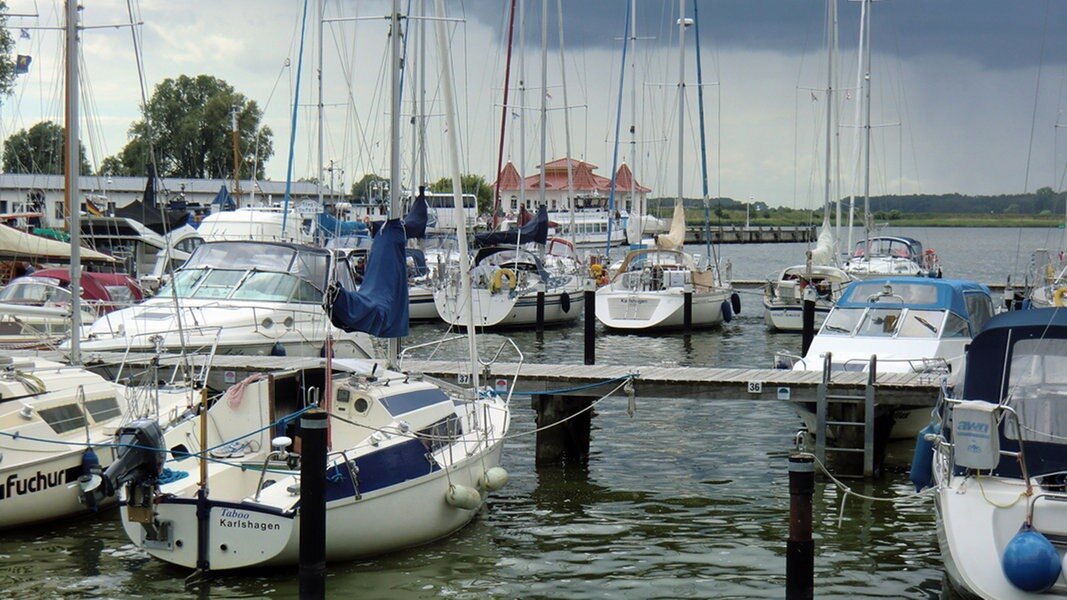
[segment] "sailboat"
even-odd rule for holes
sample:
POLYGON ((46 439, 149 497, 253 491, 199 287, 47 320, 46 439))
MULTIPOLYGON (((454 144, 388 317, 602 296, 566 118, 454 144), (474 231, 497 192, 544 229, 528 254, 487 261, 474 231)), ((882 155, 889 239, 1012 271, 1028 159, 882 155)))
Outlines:
POLYGON ((876 234, 870 206, 871 116, 871 54, 870 35, 872 0, 862 0, 862 8, 859 63, 865 66, 857 81, 864 94, 864 153, 864 238, 856 243, 843 267, 850 276, 861 279, 896 276, 942 277, 942 270, 937 252, 930 248, 924 249, 922 242, 911 237, 881 234, 876 234))
POLYGON ((1067 530, 1067 493, 1063 482, 1067 466, 1067 412, 1064 405, 1067 389, 1062 374, 1067 363, 1067 315, 1061 310, 1047 308, 1005 312, 992 318, 969 345, 958 384, 939 403, 935 419, 918 437, 910 476, 917 489, 934 486, 937 538, 949 585, 963 596, 989 598, 1041 598, 1067 596, 1067 588, 1062 577, 1063 537, 1067 530))
MULTIPOLYGON (((116 467, 105 471, 100 492, 123 490, 123 527, 133 543, 154 557, 180 566, 208 571, 295 564, 299 558, 301 523, 307 508, 301 495, 301 457, 299 417, 310 408, 323 408, 330 417, 328 433, 330 448, 325 459, 325 560, 339 561, 376 555, 434 541, 463 527, 475 517, 490 492, 506 484, 507 474, 498 464, 510 422, 509 399, 478 386, 477 369, 472 369, 473 388, 467 389, 400 371, 392 354, 387 359, 333 360, 327 350, 324 367, 291 369, 262 378, 250 378, 233 387, 196 422, 160 434, 151 424, 127 430, 130 450, 116 467), (171 473, 200 473, 200 477, 163 476, 160 456, 175 457, 168 464, 171 473)), ((392 185, 389 219, 375 238, 364 283, 356 293, 333 285, 326 301, 334 320, 344 327, 391 338, 407 334, 408 325, 404 227, 398 217, 400 185, 392 185)), ((392 177, 399 183, 399 116, 398 81, 401 14, 397 0, 390 15, 393 62, 392 177)), ((455 151, 455 120, 447 52, 441 51, 451 144, 455 151)), ((438 2, 438 43, 446 49, 444 7, 438 2)), ((472 341, 469 365, 478 367, 477 352, 472 341)), ((458 160, 453 159, 455 188, 459 197, 458 160)))
POLYGON ((804 263, 785 267, 765 288, 763 301, 765 322, 769 329, 779 331, 803 331, 803 307, 806 297, 814 300, 814 328, 820 327, 834 303, 848 283, 852 280, 852 276, 838 266, 837 244, 830 226, 829 214, 833 201, 833 179, 831 167, 834 152, 835 103, 834 99, 837 5, 837 0, 827 0, 827 82, 825 104, 825 132, 826 142, 824 162, 825 175, 824 184, 823 220, 817 242, 804 263))
POLYGON ((685 234, 685 216, 683 200, 684 139, 685 127, 685 31, 694 21, 685 17, 685 0, 679 0, 679 18, 678 151, 678 192, 669 231, 656 237, 655 247, 630 250, 609 282, 597 290, 595 296, 597 318, 608 330, 642 331, 689 327, 697 328, 717 326, 730 319, 739 301, 731 288, 723 282, 718 268, 703 259, 699 261, 683 249, 685 234))

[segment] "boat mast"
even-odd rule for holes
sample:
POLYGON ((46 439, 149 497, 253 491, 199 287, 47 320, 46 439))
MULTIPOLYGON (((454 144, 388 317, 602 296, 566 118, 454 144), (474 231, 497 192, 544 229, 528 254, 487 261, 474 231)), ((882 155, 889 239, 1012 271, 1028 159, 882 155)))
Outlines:
MULTIPOLYGON (((391 100, 390 133, 391 144, 390 153, 390 200, 388 218, 393 219, 400 218, 400 196, 402 183, 400 170, 401 158, 400 138, 401 126, 400 112, 401 106, 400 88, 401 46, 400 11, 399 0, 393 0, 390 18, 391 53, 391 100)), ((389 353, 388 357, 389 365, 395 368, 396 361, 399 353, 399 338, 389 338, 389 353)))
POLYGON ((871 112, 871 61, 870 28, 872 0, 863 0, 865 25, 865 38, 863 46, 866 48, 864 86, 864 133, 865 137, 864 146, 864 227, 866 239, 864 249, 865 258, 869 263, 871 256, 871 250, 870 245, 873 221, 870 211, 870 174, 871 112))
POLYGON ((70 257, 71 263, 71 317, 70 362, 73 366, 80 364, 81 304, 81 296, 80 279, 81 275, 80 228, 80 156, 78 95, 79 85, 79 70, 78 26, 79 10, 77 0, 66 0, 65 30, 66 34, 66 86, 65 143, 66 155, 65 200, 69 217, 69 231, 71 243, 70 257))
MULTIPOLYGON (((519 56, 519 115, 520 135, 519 139, 520 149, 520 170, 519 205, 516 218, 520 215, 525 205, 525 195, 526 183, 525 176, 521 174, 526 169, 525 142, 525 111, 526 107, 525 56, 525 0, 519 0, 520 51, 519 56)), ((517 246, 522 240, 518 239, 517 246)), ((521 237, 521 226, 519 229, 521 237)))
POLYGON ((569 113, 569 106, 566 79, 566 64, 564 58, 564 40, 562 0, 557 0, 558 23, 560 52, 561 78, 565 135, 565 148, 567 171, 567 189, 570 218, 571 241, 577 248, 577 240, 573 172, 571 156, 569 113))
POLYGON ((705 223, 705 233, 706 255, 709 261, 709 265, 718 263, 717 257, 712 263, 712 250, 710 224, 710 214, 706 141, 704 104, 700 44, 698 9, 698 3, 694 1, 694 30, 696 55, 698 110, 700 125, 701 160, 703 203, 705 223))
POLYGON ((509 21, 507 50, 501 121, 496 174, 496 181, 494 187, 494 196, 493 213, 491 219, 493 231, 499 225, 498 218, 501 203, 500 194, 500 180, 504 149, 505 129, 510 109, 508 103, 510 80, 510 74, 515 14, 515 6, 516 0, 511 0, 509 21))
POLYGON ((318 37, 317 98, 317 161, 319 173, 317 178, 318 204, 321 210, 325 210, 324 202, 323 183, 324 161, 324 110, 323 87, 323 61, 325 8, 326 0, 321 0, 319 4, 318 37))
POLYGON ((461 173, 459 159, 459 140, 457 128, 456 107, 452 85, 452 77, 445 15, 444 0, 435 0, 435 6, 437 19, 435 25, 438 40, 440 65, 442 76, 442 88, 446 114, 448 151, 453 183, 453 194, 456 216, 461 286, 460 297, 466 299, 466 325, 470 363, 470 371, 471 383, 474 390, 479 390, 478 353, 476 342, 475 324, 471 294, 470 263, 462 194, 461 173))
POLYGON ((685 0, 679 0, 679 17, 678 21, 679 33, 679 70, 678 93, 678 121, 679 125, 677 162, 678 186, 677 202, 682 203, 684 209, 683 181, 684 171, 683 165, 684 161, 684 118, 685 96, 685 55, 684 48, 685 28, 693 22, 685 18, 685 0))
POLYGON ((231 107, 231 128, 234 164, 234 193, 236 205, 241 207, 240 173, 239 171, 240 167, 239 135, 237 112, 237 106, 231 107))
MULTIPOLYGON (((831 168, 832 160, 833 133, 834 63, 833 40, 835 33, 834 22, 836 18, 836 0, 827 0, 827 21, 826 25, 827 45, 827 77, 825 126, 826 136, 825 161, 825 172, 824 212, 823 227, 827 227, 829 223, 829 215, 832 199, 832 172, 831 168)), ((836 248, 833 253, 833 264, 838 264, 836 248)))
POLYGON ((547 126, 547 97, 548 93, 547 82, 547 32, 548 0, 542 0, 541 29, 541 88, 540 109, 541 113, 540 132, 540 158, 539 191, 539 206, 544 206, 546 202, 545 193, 546 178, 547 126))

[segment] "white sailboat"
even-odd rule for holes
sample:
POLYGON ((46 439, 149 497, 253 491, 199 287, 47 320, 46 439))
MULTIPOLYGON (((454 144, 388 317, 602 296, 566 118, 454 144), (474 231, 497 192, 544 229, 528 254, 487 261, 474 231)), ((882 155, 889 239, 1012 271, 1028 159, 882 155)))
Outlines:
POLYGON ((935 251, 924 247, 922 243, 910 237, 876 234, 870 206, 871 118, 871 87, 872 83, 870 35, 872 0, 862 0, 859 64, 863 66, 861 74, 857 78, 864 95, 864 121, 863 125, 864 141, 864 238, 856 243, 843 267, 851 277, 862 279, 891 276, 941 277, 942 271, 939 259, 935 251))
POLYGON ((683 201, 685 84, 685 31, 694 21, 685 17, 685 1, 679 0, 679 18, 678 151, 678 191, 670 231, 656 237, 656 247, 630 250, 608 284, 599 288, 595 295, 597 319, 609 330, 646 331, 690 326, 696 328, 717 326, 732 316, 736 297, 730 287, 723 282, 718 267, 699 260, 683 249, 685 234, 685 218, 683 201))
POLYGON ((808 256, 806 262, 786 267, 766 285, 763 302, 765 322, 769 329, 779 331, 801 331, 803 327, 803 307, 806 296, 815 302, 814 329, 818 329, 843 289, 852 280, 852 276, 838 266, 837 253, 837 244, 830 226, 829 214, 834 201, 832 166, 834 153, 835 101, 834 95, 837 23, 837 0, 827 0, 827 82, 825 102, 825 135, 823 220, 816 246, 808 256))
MULTIPOLYGON (((325 491, 325 557, 329 562, 367 557, 434 541, 463 527, 475 517, 490 492, 507 483, 507 473, 499 466, 503 443, 510 424, 509 400, 479 386, 477 368, 472 369, 473 389, 461 388, 399 371, 372 359, 331 361, 327 353, 326 368, 296 369, 244 381, 211 407, 200 424, 189 423, 160 436, 150 425, 133 432, 139 448, 153 448, 176 458, 168 467, 190 474, 199 469, 201 477, 161 478, 155 452, 130 451, 119 466, 106 473, 104 489, 124 489, 123 525, 132 542, 156 558, 188 568, 219 570, 295 564, 299 557, 302 506, 297 417, 315 405, 330 416, 325 491)), ((398 218, 400 185, 394 185, 390 209, 393 216, 377 235, 368 265, 368 281, 355 296, 342 290, 332 304, 335 320, 365 325, 388 337, 407 329, 406 301, 407 286, 404 259, 404 231, 398 218), (344 303, 366 303, 365 310, 336 315, 344 303), (389 298, 366 289, 375 285, 399 291, 389 298)), ((393 178, 399 177, 399 103, 397 99, 401 13, 396 0, 390 17, 393 58, 393 178)), ((447 52, 442 50, 442 67, 452 149, 456 151, 456 127, 447 52)), ((447 49, 443 0, 437 1, 437 40, 447 49)), ((458 160, 452 158, 456 196, 460 197, 458 160)), ((478 367, 476 346, 470 342, 470 366, 478 367)))
POLYGON ((1067 493, 1063 482, 1067 466, 1067 412, 1064 405, 1067 389, 1062 374, 1067 367, 1067 315, 1056 309, 1010 311, 994 317, 970 344, 959 383, 947 393, 934 420, 918 439, 910 477, 918 489, 934 486, 938 544, 950 586, 961 596, 997 599, 1067 597, 1067 585, 1061 574, 1064 558, 1063 539, 1067 532, 1067 493))

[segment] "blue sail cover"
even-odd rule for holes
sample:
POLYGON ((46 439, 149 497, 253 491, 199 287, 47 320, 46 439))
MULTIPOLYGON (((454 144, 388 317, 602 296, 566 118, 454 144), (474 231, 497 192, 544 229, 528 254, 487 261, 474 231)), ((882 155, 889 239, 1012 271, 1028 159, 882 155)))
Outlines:
POLYGON ((514 229, 502 232, 498 231, 476 234, 474 238, 474 247, 480 247, 503 245, 516 245, 520 242, 535 242, 539 244, 547 243, 549 223, 546 206, 541 205, 535 218, 517 230, 514 229))
POLYGON ((318 214, 317 223, 319 230, 322 231, 327 238, 340 237, 349 237, 363 235, 367 235, 368 229, 367 225, 360 221, 345 221, 337 218, 328 212, 324 211, 318 214))
POLYGON ((426 231, 428 218, 428 207, 424 193, 420 187, 420 194, 417 196, 403 222, 406 233, 407 239, 424 239, 426 235, 426 231))
POLYGON ((379 337, 405 337, 409 330, 409 311, 408 286, 405 253, 406 238, 403 225, 399 219, 393 219, 386 222, 374 239, 368 258, 363 281, 358 291, 339 290, 329 307, 333 325, 347 332, 360 331, 379 337))
POLYGON ((222 211, 231 211, 236 209, 236 203, 224 185, 223 184, 211 203, 212 207, 217 207, 217 210, 222 211))

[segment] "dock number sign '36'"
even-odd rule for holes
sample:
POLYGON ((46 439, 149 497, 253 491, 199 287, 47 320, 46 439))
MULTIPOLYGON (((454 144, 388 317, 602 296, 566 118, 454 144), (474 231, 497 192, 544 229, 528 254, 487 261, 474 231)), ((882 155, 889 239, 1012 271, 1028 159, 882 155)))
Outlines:
POLYGON ((751 394, 762 394, 762 382, 758 381, 750 381, 747 385, 748 392, 751 394))

